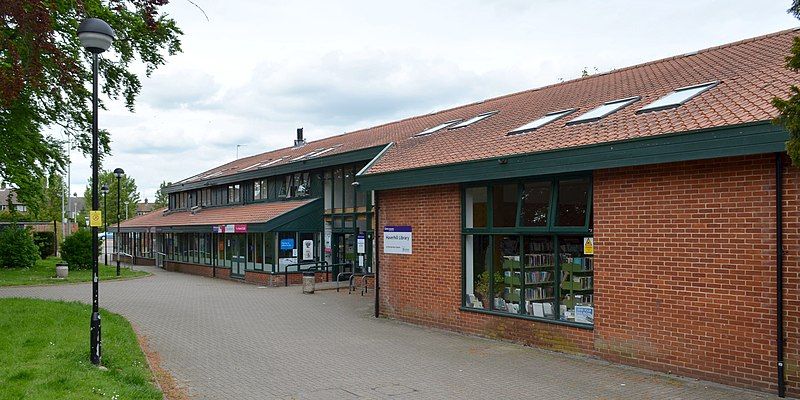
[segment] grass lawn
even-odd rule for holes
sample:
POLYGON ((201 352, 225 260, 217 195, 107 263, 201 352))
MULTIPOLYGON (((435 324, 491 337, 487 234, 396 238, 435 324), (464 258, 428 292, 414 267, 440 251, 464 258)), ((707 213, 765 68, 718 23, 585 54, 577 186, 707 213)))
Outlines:
POLYGON ((91 314, 91 306, 75 302, 63 302, 13 298, 0 300, 0 400, 23 399, 162 399, 162 394, 153 383, 152 375, 129 322, 119 315, 101 309, 102 327, 102 364, 109 370, 103 371, 92 365, 89 359, 89 322, 91 314))
MULTIPOLYGON (((55 265, 60 259, 51 257, 44 260, 39 260, 35 266, 29 269, 13 268, 0 268, 0 286, 10 286, 52 284, 83 282, 91 282, 92 278, 92 274, 91 269, 79 270, 70 269, 66 279, 57 279, 55 276, 55 265)), ((116 266, 104 266, 101 261, 99 274, 101 281, 114 279, 144 276, 149 274, 147 272, 139 271, 133 271, 127 268, 121 268, 121 273, 120 278, 116 276, 116 266)))

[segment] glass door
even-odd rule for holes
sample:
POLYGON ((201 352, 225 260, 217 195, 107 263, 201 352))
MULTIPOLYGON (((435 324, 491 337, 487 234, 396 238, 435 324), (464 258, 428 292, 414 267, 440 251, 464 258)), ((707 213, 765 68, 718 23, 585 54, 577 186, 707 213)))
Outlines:
POLYGON ((352 272, 353 270, 352 266, 355 264, 356 257, 355 252, 355 234, 345 233, 347 234, 333 234, 332 246, 334 268, 332 268, 334 278, 341 272, 352 272), (342 266, 342 264, 349 263, 351 266, 342 266))
POLYGON ((235 234, 230 236, 228 245, 229 257, 231 268, 231 275, 239 277, 243 277, 245 272, 246 250, 246 235, 242 234, 235 234))

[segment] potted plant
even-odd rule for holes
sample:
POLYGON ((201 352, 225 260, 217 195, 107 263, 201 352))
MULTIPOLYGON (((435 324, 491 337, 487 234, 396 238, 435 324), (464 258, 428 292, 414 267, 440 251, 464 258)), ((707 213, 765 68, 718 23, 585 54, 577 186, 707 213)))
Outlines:
MULTIPOLYGON (((484 305, 484 307, 488 307, 489 303, 486 301, 493 296, 489 296, 489 272, 484 270, 478 277, 475 283, 474 289, 476 296, 484 305)), ((501 293, 505 285, 504 281, 504 277, 502 273, 496 271, 494 274, 494 280, 493 284, 495 293, 501 293)))

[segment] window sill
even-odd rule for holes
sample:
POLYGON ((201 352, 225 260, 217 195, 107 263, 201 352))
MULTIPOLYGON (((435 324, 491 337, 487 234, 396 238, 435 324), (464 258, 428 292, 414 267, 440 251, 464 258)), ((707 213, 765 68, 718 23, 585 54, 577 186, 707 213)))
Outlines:
POLYGON ((473 312, 483 314, 505 317, 520 319, 536 322, 567 326, 589 330, 594 330, 594 325, 550 319, 535 317, 524 315, 513 314, 481 309, 471 308, 462 306, 458 308, 462 311, 473 312))

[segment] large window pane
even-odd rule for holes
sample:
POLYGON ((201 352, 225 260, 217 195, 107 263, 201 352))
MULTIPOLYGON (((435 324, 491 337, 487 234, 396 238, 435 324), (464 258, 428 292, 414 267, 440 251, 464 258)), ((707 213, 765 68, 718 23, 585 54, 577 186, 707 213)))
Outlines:
MULTIPOLYGON (((296 236, 295 232, 279 232, 279 247, 278 252, 279 256, 278 265, 278 272, 282 272, 286 270, 288 265, 297 263, 297 251, 296 236)), ((297 271, 297 265, 288 267, 288 271, 297 271)))
POLYGON ((487 191, 486 187, 474 187, 465 189, 465 228, 482 228, 487 226, 487 218, 488 214, 487 207, 487 191))
POLYGON ((325 213, 331 213, 333 206, 333 180, 330 169, 324 172, 324 195, 323 193, 324 201, 324 207, 325 213))
POLYGON ((560 294, 560 319, 566 321, 593 324, 594 315, 593 300, 593 256, 583 254, 584 248, 583 237, 571 237, 559 236, 559 253, 561 273, 560 294))
POLYGON ((516 226, 517 198, 517 184, 505 184, 503 185, 495 185, 493 191, 493 227, 512 227, 516 226))
POLYGON ((521 219, 521 226, 536 227, 543 227, 547 226, 547 222, 551 197, 551 182, 547 181, 541 182, 526 183, 523 188, 522 198, 521 219))
POLYGON ((466 252, 465 250, 466 266, 465 276, 466 282, 466 306, 474 308, 489 309, 492 296, 489 296, 489 266, 491 261, 490 244, 490 236, 486 235, 466 235, 465 240, 466 252))
MULTIPOLYGON (((343 189, 343 173, 342 169, 335 169, 333 175, 333 209, 341 209, 343 206, 343 198, 344 194, 343 189)), ((342 210, 337 210, 340 212, 342 210)))
POLYGON ((264 271, 270 271, 275 272, 275 267, 276 245, 275 247, 276 240, 274 232, 264 233, 263 243, 264 247, 264 271))
POLYGON ((586 223, 586 218, 589 187, 589 181, 586 177, 579 179, 575 179, 563 180, 559 182, 558 196, 557 217, 557 225, 562 226, 584 226, 586 223))
POLYGON ((502 280, 494 283, 494 310, 516 314, 520 314, 521 278, 522 280, 519 244, 519 236, 494 236, 494 265, 495 275, 502 272, 502 280))
POLYGON ((555 257, 552 236, 524 236, 524 272, 526 289, 525 290, 525 313, 531 316, 545 318, 555 318, 554 306, 555 268, 555 257))
POLYGON ((352 185, 354 181, 354 173, 352 167, 346 167, 344 171, 344 206, 351 209, 355 207, 355 189, 352 185))

